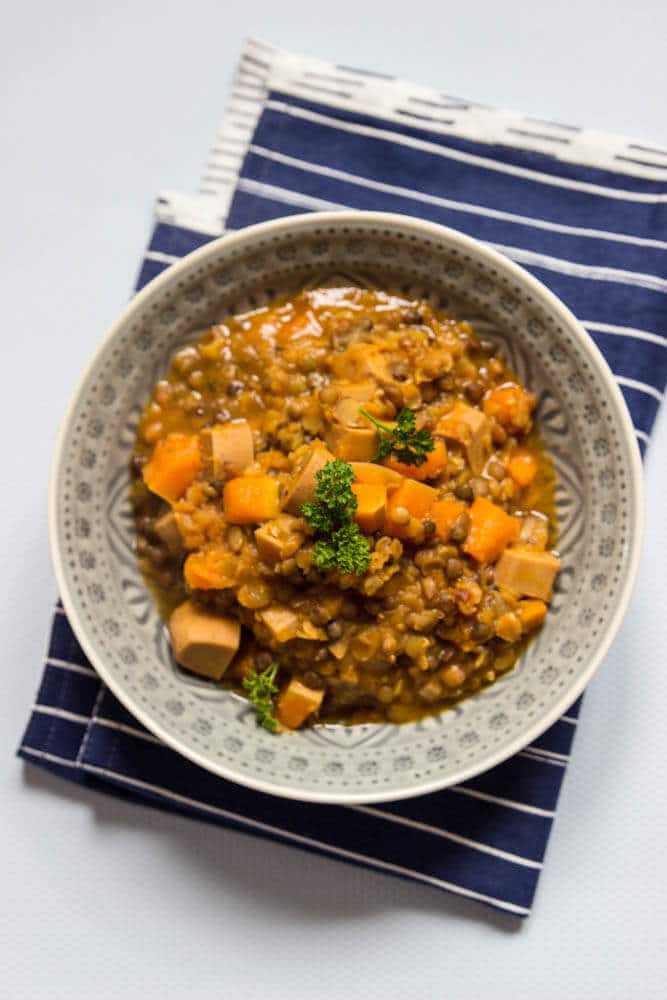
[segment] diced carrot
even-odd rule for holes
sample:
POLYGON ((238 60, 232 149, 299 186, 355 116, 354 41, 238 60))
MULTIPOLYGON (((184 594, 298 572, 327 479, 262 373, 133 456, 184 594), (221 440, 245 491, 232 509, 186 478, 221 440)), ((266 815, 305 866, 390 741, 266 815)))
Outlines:
POLYGON ((447 451, 444 441, 437 439, 433 450, 429 453, 426 461, 420 465, 407 465, 400 462, 392 455, 385 460, 385 465, 406 477, 421 481, 432 479, 438 476, 447 465, 447 451))
POLYGON ((507 545, 516 538, 519 528, 517 519, 509 515, 499 507, 484 497, 478 496, 470 508, 470 524, 467 538, 462 547, 465 552, 480 563, 489 563, 497 560, 507 545))
POLYGON ((387 515, 383 530, 388 535, 401 538, 415 538, 415 522, 421 522, 431 510, 437 498, 437 492, 434 488, 415 480, 406 478, 397 488, 388 490, 387 515))
POLYGON ((353 462, 349 463, 354 471, 355 480, 360 483, 382 484, 388 487, 392 485, 399 486, 403 478, 400 474, 385 466, 370 462, 353 462))
POLYGON ((181 498, 201 470, 202 462, 198 436, 172 433, 163 440, 157 442, 151 458, 143 468, 143 479, 150 490, 169 502, 173 502, 181 498))
POLYGON ((461 501, 449 500, 442 500, 435 503, 431 510, 431 517, 436 526, 436 533, 441 540, 445 541, 449 540, 450 534, 455 522, 459 515, 467 511, 467 505, 461 501))
POLYGON ((197 552, 189 555, 184 565, 184 578, 190 588, 206 590, 230 588, 237 581, 233 569, 234 557, 227 552, 213 549, 206 552, 197 552))
POLYGON ((517 614, 521 623, 523 633, 527 633, 540 626, 545 619, 547 607, 544 601, 537 599, 521 600, 517 607, 517 614))
POLYGON ((508 463, 507 468, 511 477, 519 487, 524 488, 528 486, 532 483, 536 476, 538 467, 536 457, 530 452, 522 450, 514 453, 508 463))
POLYGON ((425 516, 431 509, 437 498, 437 491, 428 485, 406 478, 397 489, 390 491, 390 501, 393 508, 400 505, 406 508, 411 515, 420 518, 425 516))
POLYGON ((382 528, 386 517, 387 497, 387 487, 381 484, 359 483, 354 482, 350 488, 357 498, 357 508, 354 519, 364 533, 370 534, 382 528))
POLYGON ((320 708, 324 695, 324 690, 315 690, 307 687, 294 677, 279 696, 277 704, 277 712, 278 718, 282 725, 291 729, 295 729, 301 726, 306 719, 320 708))
POLYGON ((534 395, 515 383, 508 382, 491 391, 484 400, 483 408, 486 415, 493 418, 505 429, 511 433, 525 431, 529 425, 532 411, 536 401, 534 395))
POLYGON ((279 485, 277 480, 268 476, 240 476, 230 480, 225 484, 223 494, 224 515, 229 524, 245 524, 258 523, 277 517, 280 511, 279 494, 279 485))

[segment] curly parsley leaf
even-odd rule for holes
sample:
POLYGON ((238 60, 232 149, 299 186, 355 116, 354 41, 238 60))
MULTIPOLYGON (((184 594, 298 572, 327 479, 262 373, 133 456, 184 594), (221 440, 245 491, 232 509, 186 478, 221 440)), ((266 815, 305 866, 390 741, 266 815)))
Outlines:
POLYGON ((328 540, 321 539, 317 541, 313 551, 313 563, 323 569, 337 569, 340 573, 362 575, 368 570, 370 559, 370 549, 369 544, 356 523, 348 523, 332 533, 328 540))
POLYGON ((357 507, 357 499, 351 489, 354 473, 351 466, 339 458, 325 464, 316 474, 316 487, 314 500, 305 503, 302 507, 302 515, 314 529, 323 533, 329 533, 352 519, 357 507))
POLYGON ((255 708, 258 724, 272 732, 276 731, 278 723, 273 713, 275 696, 278 692, 278 687, 275 681, 279 666, 278 662, 274 661, 263 671, 253 671, 243 679, 242 685, 255 708))
POLYGON ((374 424, 380 432, 379 448, 374 461, 379 461, 393 453, 400 462, 407 465, 420 466, 428 460, 428 454, 434 450, 435 444, 433 437, 427 428, 417 429, 415 412, 404 407, 398 414, 396 427, 391 427, 384 424, 361 407, 359 412, 374 424))
POLYGON ((324 537, 317 540, 313 552, 313 562, 321 569, 335 569, 342 573, 354 573, 360 576, 367 571, 370 558, 370 545, 353 520, 357 507, 357 499, 351 488, 355 475, 350 464, 336 458, 319 470, 316 476, 316 487, 314 499, 305 503, 301 509, 302 514, 312 528, 324 537))

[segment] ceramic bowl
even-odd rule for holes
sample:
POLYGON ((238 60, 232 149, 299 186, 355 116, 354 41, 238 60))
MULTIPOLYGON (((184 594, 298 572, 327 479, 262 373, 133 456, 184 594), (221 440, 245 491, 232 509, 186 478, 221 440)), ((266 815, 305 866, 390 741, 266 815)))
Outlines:
POLYGON ((210 243, 165 271, 136 296, 108 332, 80 380, 60 434, 51 482, 50 530, 57 577, 64 606, 83 649, 107 685, 134 716, 163 741, 194 762, 226 778, 263 791, 303 800, 346 803, 388 800, 428 793, 483 772, 525 747, 559 718, 580 694, 600 664, 622 621, 636 573, 642 528, 641 469, 634 433, 623 399, 604 360, 586 332, 562 303, 523 269, 478 242, 447 228, 403 216, 349 211, 298 216, 258 225, 210 243), (270 302, 277 293, 333 278, 390 287, 448 308, 496 342, 522 380, 538 394, 540 424, 557 472, 562 569, 546 624, 514 669, 485 691, 438 715, 413 724, 319 725, 291 735, 275 736, 258 727, 247 702, 234 693, 183 672, 174 662, 165 628, 140 575, 133 548, 133 524, 128 496, 128 464, 140 411, 173 353, 215 320, 270 302))

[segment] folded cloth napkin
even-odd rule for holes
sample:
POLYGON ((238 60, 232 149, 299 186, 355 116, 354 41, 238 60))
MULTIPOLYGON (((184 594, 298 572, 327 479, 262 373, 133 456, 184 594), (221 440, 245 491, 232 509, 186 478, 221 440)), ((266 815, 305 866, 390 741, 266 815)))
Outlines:
MULTIPOLYGON (((257 42, 248 42, 237 71, 231 101, 198 195, 163 194, 157 201, 155 225, 138 280, 139 288, 172 262, 226 230, 302 211, 350 207, 401 212, 448 224, 495 246, 535 274, 573 309, 605 355, 624 394, 644 453, 667 379, 667 225, 667 151, 474 105, 432 90, 286 53, 257 42)), ((579 703, 537 741, 504 764, 460 786, 405 802, 369 807, 327 806, 292 802, 245 789, 198 768, 156 740, 115 700, 89 665, 60 606, 56 607, 42 683, 19 752, 25 759, 88 786, 427 883, 522 916, 530 911, 578 718, 579 703)))

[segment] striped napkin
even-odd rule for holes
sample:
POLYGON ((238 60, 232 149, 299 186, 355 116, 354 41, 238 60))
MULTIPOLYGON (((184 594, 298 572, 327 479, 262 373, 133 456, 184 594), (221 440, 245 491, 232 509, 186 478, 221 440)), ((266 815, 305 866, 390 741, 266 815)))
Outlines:
MULTIPOLYGON (((482 107, 434 90, 298 56, 252 41, 247 44, 236 75, 231 100, 197 196, 166 192, 157 200, 155 225, 138 279, 138 288, 179 258, 219 234, 260 221, 316 209, 358 208, 401 212, 449 225, 491 244, 538 276, 576 313, 607 358, 626 399, 643 454, 667 379, 667 241, 659 238, 667 233, 667 152, 619 138, 482 107)), ((417 880, 525 917, 530 912, 577 723, 579 702, 537 741, 503 765, 455 788, 407 801, 370 807, 327 806, 292 802, 239 787, 196 767, 156 740, 111 695, 88 664, 60 605, 56 607, 40 689, 19 752, 25 759, 90 787, 417 880)))

